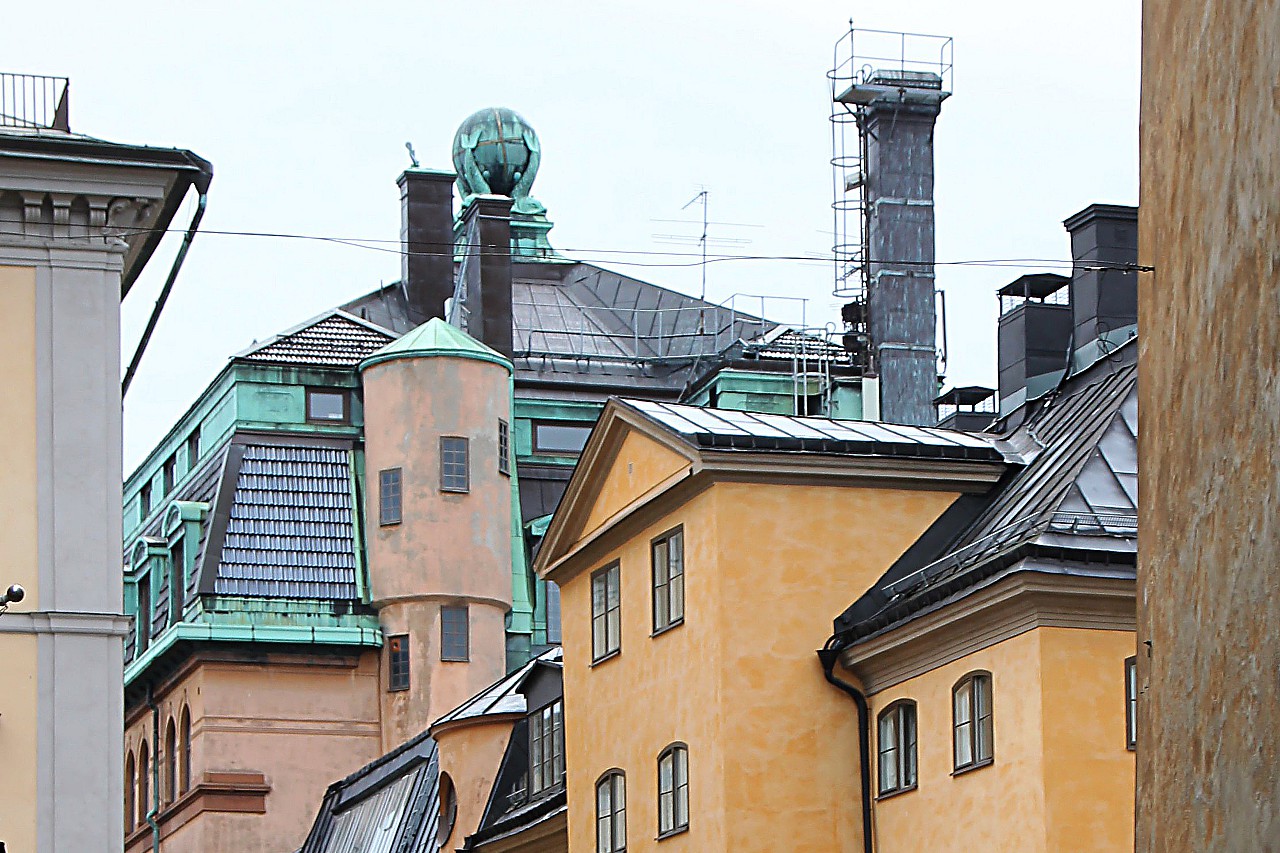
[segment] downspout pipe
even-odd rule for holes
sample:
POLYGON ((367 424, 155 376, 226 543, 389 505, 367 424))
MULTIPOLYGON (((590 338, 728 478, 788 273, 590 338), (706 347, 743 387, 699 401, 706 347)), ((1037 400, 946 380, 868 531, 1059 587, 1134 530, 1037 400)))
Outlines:
POLYGON ((824 648, 817 652, 822 666, 825 680, 851 697, 857 707, 859 737, 860 794, 863 849, 864 853, 874 853, 872 829, 871 793, 871 763, 869 730, 870 724, 868 703, 865 695, 855 686, 838 678, 833 672, 843 645, 833 637, 824 648))
POLYGON ((157 818, 160 807, 160 729, 159 708, 154 700, 153 685, 147 684, 147 705, 152 713, 152 749, 151 772, 152 777, 151 792, 152 803, 148 805, 147 822, 152 832, 152 847, 153 853, 160 853, 160 829, 157 818))
POLYGON ((211 173, 202 173, 195 183, 199 195, 196 210, 185 234, 167 278, 162 288, 122 381, 122 399, 126 394, 139 367, 143 355, 184 262, 190 246, 206 210, 208 189, 211 177, 211 173))

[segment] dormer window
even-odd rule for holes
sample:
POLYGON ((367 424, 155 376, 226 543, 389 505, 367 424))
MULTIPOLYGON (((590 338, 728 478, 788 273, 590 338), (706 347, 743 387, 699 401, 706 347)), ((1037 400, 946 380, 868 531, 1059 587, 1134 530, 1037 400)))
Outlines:
POLYGON ((564 753, 563 706, 561 699, 555 701, 529 715, 530 750, 530 790, 531 797, 563 783, 565 771, 564 753))
POLYGON ((349 401, 349 394, 344 391, 321 389, 308 389, 306 395, 306 420, 310 423, 346 424, 350 422, 349 401))

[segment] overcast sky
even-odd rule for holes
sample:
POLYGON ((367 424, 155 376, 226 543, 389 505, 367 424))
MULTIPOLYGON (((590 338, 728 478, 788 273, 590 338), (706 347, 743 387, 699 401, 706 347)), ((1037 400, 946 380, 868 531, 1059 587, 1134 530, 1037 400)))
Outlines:
MULTIPOLYGON (((204 229, 384 239, 399 236, 397 174, 410 163, 403 143, 411 139, 423 165, 449 168, 452 136, 461 120, 482 106, 511 106, 533 124, 543 143, 542 167, 533 190, 553 221, 552 244, 568 254, 596 261, 602 250, 687 251, 655 240, 654 234, 696 233, 696 226, 654 221, 698 216, 680 208, 705 185, 712 219, 756 226, 713 229, 712 235, 752 242, 720 250, 757 255, 823 254, 831 244, 829 95, 824 74, 851 15, 858 26, 954 36, 954 95, 945 103, 936 131, 938 261, 1070 257, 1062 220, 1091 202, 1137 203, 1138 0, 1078 0, 1070 4, 1014 2, 832 2, 828 0, 608 3, 571 0, 388 3, 276 2, 193 4, 64 0, 55 7, 26 2, 7 7, 0 47, 6 70, 70 77, 72 130, 116 141, 190 148, 216 167, 204 229)), ((197 238, 125 406, 125 466, 131 471, 236 351, 399 276, 397 255, 311 241, 207 235, 197 238)), ((995 384, 995 289, 1019 275, 1020 269, 942 265, 937 273, 950 312, 948 384, 995 384)), ((736 293, 805 297, 811 325, 838 318, 828 264, 740 260, 709 267, 708 296, 717 301, 736 293)), ((128 359, 177 248, 170 236, 124 304, 123 351, 128 359)), ((700 286, 697 268, 614 266, 617 270, 696 295, 700 286)), ((775 301, 769 316, 794 321, 794 311, 775 301)), ((174 227, 190 220, 190 201, 174 227)))

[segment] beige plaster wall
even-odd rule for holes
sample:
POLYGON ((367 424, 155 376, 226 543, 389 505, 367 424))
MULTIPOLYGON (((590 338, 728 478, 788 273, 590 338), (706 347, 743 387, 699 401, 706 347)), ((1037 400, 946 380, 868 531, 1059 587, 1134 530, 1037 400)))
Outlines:
POLYGON ((447 775, 454 785, 457 798, 457 811, 453 830, 447 838, 438 839, 441 849, 451 850, 461 847, 464 839, 477 830, 512 733, 512 720, 501 718, 448 727, 433 733, 439 752, 440 772, 447 775))
POLYGON ((1137 850, 1280 850, 1280 603, 1276 556, 1280 551, 1280 479, 1276 462, 1280 436, 1280 96, 1280 1, 1148 0, 1143 4, 1140 257, 1156 271, 1140 276, 1140 541, 1138 603, 1140 701, 1137 785, 1137 850))
MULTIPOLYGON (((173 805, 166 801, 159 816, 165 852, 174 853, 225 850, 271 853, 298 848, 305 838, 328 785, 380 756, 378 657, 370 650, 355 659, 334 657, 269 658, 261 663, 206 661, 156 699, 161 712, 161 742, 170 716, 177 721, 184 702, 192 713, 192 785, 198 788, 214 774, 261 773, 270 789, 265 798, 266 814, 234 812, 228 798, 208 797, 195 815, 185 810, 180 796, 173 805)), ((144 706, 129 716, 124 748, 136 754, 141 739, 152 740, 152 712, 144 706)))

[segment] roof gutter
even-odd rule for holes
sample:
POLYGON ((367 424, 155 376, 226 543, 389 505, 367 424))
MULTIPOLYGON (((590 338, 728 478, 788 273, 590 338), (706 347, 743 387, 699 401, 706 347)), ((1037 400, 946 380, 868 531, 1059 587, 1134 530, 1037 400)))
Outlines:
POLYGON ((184 262, 188 251, 205 213, 207 205, 207 194, 212 172, 202 172, 196 179, 194 183, 199 194, 197 207, 190 224, 184 236, 168 276, 162 288, 122 381, 121 395, 125 396, 138 369, 143 355, 184 262))
POLYGON ((152 714, 152 741, 150 798, 152 802, 147 805, 146 821, 151 830, 153 853, 160 853, 160 829, 157 817, 161 804, 160 789, 160 734, 159 709, 154 699, 153 687, 148 683, 146 698, 146 703, 152 714))
POLYGON ((833 637, 824 648, 817 652, 822 666, 825 680, 851 697, 857 706, 859 736, 860 794, 863 853, 873 853, 874 849, 871 810, 871 786, 869 730, 870 723, 868 702, 865 695, 855 686, 838 678, 833 671, 841 650, 841 644, 833 637))

